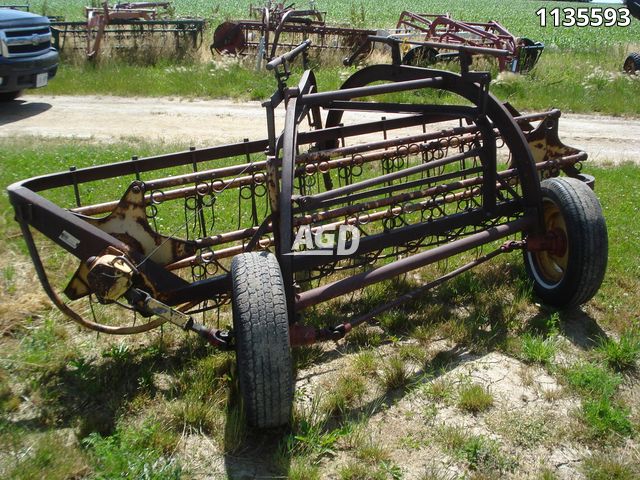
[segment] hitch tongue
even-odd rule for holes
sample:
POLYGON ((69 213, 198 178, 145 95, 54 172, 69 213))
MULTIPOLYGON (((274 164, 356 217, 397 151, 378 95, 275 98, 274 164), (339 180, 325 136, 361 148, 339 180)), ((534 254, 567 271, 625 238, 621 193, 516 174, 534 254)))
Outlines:
POLYGON ((212 330, 194 321, 193 317, 170 307, 155 299, 145 292, 139 289, 131 288, 126 294, 127 300, 139 311, 144 314, 151 315, 155 315, 187 331, 192 331, 198 334, 202 337, 209 343, 214 346, 227 350, 233 349, 228 332, 221 330, 212 330))

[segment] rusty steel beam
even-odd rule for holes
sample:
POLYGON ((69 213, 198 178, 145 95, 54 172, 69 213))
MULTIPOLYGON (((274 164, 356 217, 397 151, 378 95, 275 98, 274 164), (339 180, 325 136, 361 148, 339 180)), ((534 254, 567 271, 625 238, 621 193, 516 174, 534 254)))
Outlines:
POLYGON ((530 216, 526 216, 505 224, 490 228, 486 230, 427 251, 396 261, 373 270, 368 271, 303 292, 296 296, 295 303, 295 310, 300 311, 331 299, 347 294, 365 287, 397 276, 485 244, 532 228, 538 219, 530 216))

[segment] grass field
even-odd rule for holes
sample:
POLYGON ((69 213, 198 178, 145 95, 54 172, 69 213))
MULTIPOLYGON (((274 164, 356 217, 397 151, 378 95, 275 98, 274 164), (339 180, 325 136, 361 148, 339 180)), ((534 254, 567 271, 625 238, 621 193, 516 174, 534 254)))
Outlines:
MULTIPOLYGON (((566 111, 634 115, 640 113, 640 82, 637 76, 623 75, 621 66, 628 53, 637 49, 640 37, 640 22, 634 21, 629 27, 591 28, 541 28, 535 12, 540 6, 553 7, 553 2, 518 0, 507 10, 479 0, 457 4, 440 0, 433 2, 417 2, 410 7, 415 11, 450 12, 455 16, 469 20, 498 20, 517 35, 545 42, 546 49, 539 63, 531 74, 520 76, 499 75, 495 62, 479 63, 474 68, 491 70, 494 78, 493 90, 498 96, 528 110, 557 107, 566 111)), ((208 49, 212 33, 210 28, 199 51, 178 57, 172 53, 172 47, 160 44, 121 51, 115 56, 105 53, 97 65, 87 63, 80 53, 63 52, 63 63, 57 78, 47 87, 36 92, 46 94, 96 94, 229 98, 261 100, 269 96, 277 86, 273 77, 255 69, 254 55, 241 59, 212 57, 208 49)), ((394 1, 362 3, 324 2, 318 6, 329 10, 329 22, 333 18, 352 25, 392 27, 405 4, 394 1)), ((195 14, 207 17, 212 28, 227 18, 243 18, 248 8, 248 2, 225 3, 214 6, 205 2, 176 1, 175 6, 177 15, 195 14)), ((322 90, 335 89, 354 69, 340 66, 340 59, 325 55, 314 62, 322 90)), ((49 14, 62 14, 68 17, 78 16, 83 2, 59 2, 48 0, 43 8, 39 2, 31 2, 35 12, 45 8, 49 14)), ((369 63, 390 61, 385 54, 375 53, 369 63)), ((458 69, 454 63, 448 66, 439 63, 438 68, 458 69)))
MULTIPOLYGON (((548 452, 569 452, 578 478, 638 478, 637 436, 640 431, 640 386, 636 380, 640 347, 639 301, 640 251, 637 246, 639 191, 635 188, 640 168, 627 165, 615 168, 587 168, 594 175, 610 231, 609 272, 598 295, 582 309, 558 313, 537 304, 533 298, 519 256, 515 253, 463 276, 407 306, 381 316, 376 325, 361 328, 333 347, 297 349, 298 393, 292 428, 267 434, 246 431, 238 406, 233 355, 212 351, 195 338, 172 329, 124 340, 80 331, 48 305, 37 284, 4 192, 0 203, 2 235, 0 313, 2 331, 0 363, 0 476, 7 478, 191 478, 208 474, 214 478, 242 478, 249 473, 294 478, 387 479, 410 478, 559 478, 559 469, 549 463, 548 452), (519 395, 529 395, 531 404, 521 404, 519 395), (503 391, 503 376, 514 385, 503 391), (432 457, 439 462, 412 465, 432 457), (482 376, 495 370, 496 378, 482 376), (517 412, 528 411, 524 420, 517 412)), ((153 145, 143 142, 110 145, 54 140, 1 140, 6 168, 0 171, 0 185, 39 173, 67 169, 70 159, 79 166, 186 147, 182 145, 153 145)), ((360 311, 409 287, 406 281, 373 286, 357 302, 335 302, 314 312, 319 320, 360 311)), ((421 275, 437 273, 426 268, 421 275)))
MULTIPOLYGON (((626 53, 624 47, 610 47, 610 54, 598 56, 588 53, 549 52, 544 54, 535 70, 529 75, 501 75, 493 68, 494 79, 491 87, 493 94, 523 110, 539 110, 547 108, 559 108, 564 111, 586 113, 595 112, 620 115, 638 115, 640 111, 640 77, 626 75, 620 72, 620 63, 626 53), (571 69, 565 68, 568 54, 574 64, 571 69)), ((56 79, 44 90, 38 92, 49 94, 106 94, 126 96, 177 96, 189 98, 235 98, 239 100, 262 100, 269 97, 277 87, 274 77, 253 69, 250 62, 230 60, 203 64, 197 63, 174 65, 162 62, 154 66, 143 67, 114 62, 103 66, 75 65, 62 68, 56 79)), ((333 64, 315 68, 320 90, 337 89, 356 68, 340 67, 333 64)), ((452 94, 439 97, 443 101, 457 101, 452 94)), ((296 85, 299 74, 292 77, 289 84, 296 85)))
MULTIPOLYGON (((509 8, 505 8, 501 2, 486 2, 482 0, 470 0, 463 2, 453 2, 445 0, 420 0, 412 1, 409 6, 406 1, 396 0, 375 1, 367 0, 358 1, 320 0, 315 3, 319 10, 328 12, 327 21, 331 23, 380 28, 394 27, 401 12, 407 9, 415 12, 436 13, 451 13, 454 18, 472 21, 497 20, 518 36, 528 37, 537 41, 543 41, 546 45, 564 48, 590 49, 604 45, 631 42, 637 42, 640 37, 640 25, 637 21, 628 27, 601 28, 596 30, 588 28, 544 28, 539 25, 539 19, 534 13, 541 7, 551 8, 560 5, 556 2, 520 0, 509 2, 509 8)), ((174 0, 172 3, 178 16, 200 16, 211 20, 212 24, 216 24, 222 20, 247 18, 250 4, 257 5, 261 3, 248 1, 210 2, 202 0, 174 0)), ((34 12, 65 16, 69 19, 81 19, 84 15, 84 7, 91 2, 83 0, 31 0, 31 7, 34 12)), ((584 3, 562 2, 561 7, 576 6, 585 7, 584 3)), ((296 7, 301 9, 308 8, 309 2, 296 2, 296 7)))

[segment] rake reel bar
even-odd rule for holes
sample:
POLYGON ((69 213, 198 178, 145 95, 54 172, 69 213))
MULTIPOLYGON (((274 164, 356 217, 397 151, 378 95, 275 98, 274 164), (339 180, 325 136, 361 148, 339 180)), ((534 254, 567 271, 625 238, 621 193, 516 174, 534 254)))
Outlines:
POLYGON ((485 49, 481 54, 496 57, 500 71, 509 71, 517 73, 525 73, 531 70, 537 62, 545 45, 532 41, 526 38, 518 38, 511 34, 506 28, 496 21, 482 22, 471 22, 455 20, 448 14, 426 14, 402 11, 392 36, 403 41, 406 52, 403 58, 403 64, 425 66, 441 61, 449 61, 457 57, 462 47, 471 47, 485 49))

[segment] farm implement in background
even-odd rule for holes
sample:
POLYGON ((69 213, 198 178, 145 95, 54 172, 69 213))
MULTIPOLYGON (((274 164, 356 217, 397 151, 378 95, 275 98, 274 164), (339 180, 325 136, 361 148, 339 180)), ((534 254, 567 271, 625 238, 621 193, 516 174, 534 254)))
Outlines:
POLYGON ((115 48, 125 48, 145 42, 149 42, 172 39, 174 48, 198 48, 202 42, 205 23, 204 19, 169 19, 172 10, 170 2, 142 2, 120 3, 110 7, 106 1, 100 8, 85 7, 86 21, 65 21, 57 19, 51 22, 54 45, 61 52, 67 48, 78 49, 84 49, 88 59, 96 59, 104 42, 115 48))
MULTIPOLYGON (((276 57, 278 51, 289 50, 301 43, 305 39, 312 39, 312 49, 324 52, 330 51, 335 52, 340 56, 351 53, 366 40, 368 36, 377 34, 375 30, 326 25, 326 12, 321 12, 312 4, 311 8, 306 10, 293 9, 293 5, 285 7, 283 3, 268 2, 264 7, 250 7, 249 20, 225 21, 216 28, 210 49, 212 53, 235 55, 256 54, 259 68, 263 60, 268 61, 276 57)), ((372 45, 367 48, 360 49, 359 59, 364 59, 371 53, 372 45)))
POLYGON ((289 422, 294 384, 290 347, 343 338, 354 328, 472 268, 508 252, 519 252, 537 295, 543 302, 560 308, 586 303, 599 289, 606 270, 608 236, 600 205, 593 191, 593 178, 579 172, 588 154, 563 144, 558 137, 559 110, 522 115, 489 93, 490 73, 468 71, 468 61, 461 62, 461 74, 399 64, 401 41, 387 38, 394 62, 358 69, 337 91, 319 91, 313 71, 305 70, 296 86, 288 87, 289 64, 311 46, 309 40, 266 65, 277 74, 278 90, 264 103, 268 138, 100 165, 27 179, 8 186, 8 193, 41 284, 55 305, 75 322, 99 332, 121 335, 149 331, 168 322, 199 334, 215 347, 236 350, 240 388, 249 424, 271 428, 289 422), (426 274, 417 288, 361 314, 334 314, 322 329, 304 323, 305 314, 324 302, 356 296, 366 287, 453 257, 445 273, 426 274), (284 129, 276 128, 275 110, 285 106, 284 129), (59 265, 78 266, 69 280, 59 265), (462 101, 431 103, 427 100, 451 97, 462 101), (402 101, 393 101, 393 94, 402 94, 402 101))
MULTIPOLYGON (((636 72, 640 71, 640 53, 636 52, 631 52, 627 57, 623 65, 623 69, 626 73, 631 74, 636 74, 636 72)), ((630 14, 637 19, 640 20, 640 0, 626 0, 625 2, 626 6, 629 10, 630 14)))
POLYGON ((493 57, 497 60, 500 71, 508 71, 516 73, 526 73, 535 66, 544 48, 543 44, 529 39, 516 37, 496 21, 482 22, 470 22, 453 19, 449 14, 425 14, 403 11, 400 16, 395 29, 391 34, 392 37, 402 40, 404 53, 402 64, 427 67, 441 61, 450 61, 459 57, 460 49, 464 48, 476 55, 493 57))

